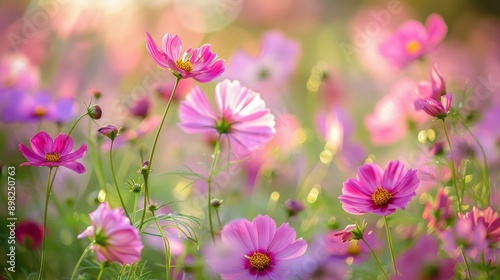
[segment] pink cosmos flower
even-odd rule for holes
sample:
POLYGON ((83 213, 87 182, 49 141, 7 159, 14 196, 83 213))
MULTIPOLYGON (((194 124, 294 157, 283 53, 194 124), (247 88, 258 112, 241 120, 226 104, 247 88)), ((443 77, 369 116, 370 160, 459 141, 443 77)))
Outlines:
POLYGON ((276 224, 274 220, 268 216, 259 215, 251 222, 244 219, 239 219, 231 222, 224 227, 221 233, 220 254, 213 259, 207 260, 213 271, 221 275, 224 280, 238 279, 243 280, 268 279, 285 279, 285 275, 288 275, 292 269, 293 263, 297 261, 299 257, 303 255, 307 248, 306 242, 301 238, 296 241, 296 232, 285 223, 276 229, 276 224))
POLYGON ((371 140, 374 144, 379 146, 392 144, 398 141, 406 135, 409 129, 412 124, 421 124, 427 121, 429 118, 425 112, 415 110, 414 103, 416 100, 415 89, 417 85, 414 81, 408 78, 404 78, 395 83, 390 92, 383 97, 376 104, 373 112, 365 118, 364 122, 371 135, 371 140))
POLYGON ((434 65, 431 72, 431 82, 424 81, 420 82, 418 86, 417 91, 419 98, 415 102, 415 110, 424 110, 428 115, 439 118, 444 118, 448 112, 450 108, 452 101, 452 93, 446 94, 446 90, 444 80, 437 66, 438 65, 434 65))
POLYGON ((427 202, 422 217, 428 221, 428 228, 434 228, 440 231, 444 230, 454 219, 454 213, 451 206, 452 202, 445 191, 446 190, 442 188, 438 191, 435 203, 427 202))
POLYGON ((413 247, 400 255, 397 259, 397 266, 400 274, 391 277, 392 280, 415 280, 424 279, 443 280, 452 279, 455 274, 455 270, 456 262, 450 258, 442 259, 438 258, 438 250, 439 246, 437 241, 432 236, 422 236, 413 247))
MULTIPOLYGON (((362 241, 356 239, 353 232, 356 229, 348 227, 342 231, 330 231, 324 238, 325 246, 330 257, 345 261, 348 258, 352 258, 353 263, 357 264, 362 263, 371 257, 371 252, 368 246, 362 241), (350 236, 343 234, 350 230, 351 230, 352 239, 346 238, 350 236)), ((384 243, 373 230, 367 228, 362 238, 376 251, 383 247, 384 243)))
POLYGON ((208 82, 221 75, 224 71, 224 60, 218 59, 216 54, 210 51, 211 45, 207 44, 202 45, 200 48, 189 48, 181 55, 182 45, 178 36, 176 35, 165 34, 162 41, 162 49, 158 48, 150 34, 146 32, 147 38, 147 50, 159 66, 170 70, 173 74, 182 78, 192 78, 200 82, 208 82))
POLYGON ((405 209, 407 204, 411 201, 412 197, 416 195, 415 191, 419 184, 419 180, 416 175, 416 170, 411 169, 406 170, 404 164, 398 161, 389 161, 384 171, 378 165, 371 163, 363 165, 358 169, 357 178, 349 178, 343 185, 342 194, 339 198, 345 211, 355 215, 361 215, 369 212, 380 216, 392 214, 398 208, 405 209))
POLYGON ((124 210, 119 208, 111 209, 108 204, 105 202, 100 204, 96 210, 89 214, 91 222, 90 226, 77 237, 79 238, 90 237, 94 242, 90 249, 95 252, 98 261, 118 262, 121 264, 130 264, 139 260, 141 251, 143 247, 137 229, 131 225, 129 220, 124 214, 124 210))
POLYGON ((484 259, 485 263, 496 265, 500 264, 500 250, 499 246, 500 240, 500 216, 491 207, 481 210, 474 206, 471 211, 463 215, 459 214, 458 219, 454 227, 441 234, 445 244, 444 249, 451 254, 459 258, 460 254, 458 249, 461 245, 468 256, 478 262, 484 259))
POLYGON ((379 50, 382 56, 386 58, 390 63, 396 67, 403 67, 428 53, 436 48, 443 40, 447 33, 447 26, 442 17, 437 14, 432 14, 427 18, 425 27, 419 22, 415 20, 410 20, 403 23, 394 34, 381 43, 379 50))
POLYGON ((275 127, 274 117, 266 107, 265 102, 261 99, 259 94, 243 86, 237 81, 225 80, 217 84, 215 91, 215 101, 218 112, 215 112, 204 93, 199 87, 195 87, 186 97, 181 103, 179 110, 179 114, 181 121, 178 126, 188 133, 201 133, 213 135, 225 135, 230 139, 249 150, 254 150, 272 138, 275 133, 275 127))
POLYGON ((19 149, 29 162, 22 163, 21 166, 41 166, 56 167, 63 166, 72 170, 80 174, 86 171, 85 167, 80 163, 75 161, 84 156, 87 150, 87 146, 83 143, 76 151, 72 152, 73 146, 73 142, 72 138, 65 134, 60 134, 53 140, 45 131, 40 131, 32 137, 30 141, 32 150, 22 144, 19 145, 19 149))

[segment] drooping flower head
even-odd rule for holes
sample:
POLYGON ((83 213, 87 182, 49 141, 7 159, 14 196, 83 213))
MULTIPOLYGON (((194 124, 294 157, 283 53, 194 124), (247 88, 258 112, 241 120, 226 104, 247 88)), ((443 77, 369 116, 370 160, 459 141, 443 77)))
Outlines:
POLYGON ((386 58, 390 63, 396 67, 403 67, 428 53, 436 48, 443 40, 447 33, 447 26, 442 17, 437 14, 432 14, 427 18, 425 27, 419 22, 415 20, 409 20, 403 23, 394 34, 381 43, 379 50, 382 56, 386 58))
POLYGON ((217 84, 215 91, 215 100, 218 113, 213 109, 208 99, 204 93, 199 87, 195 87, 186 97, 181 103, 179 110, 180 122, 179 127, 188 133, 202 133, 212 135, 226 135, 229 139, 234 141, 249 150, 254 150, 272 138, 275 133, 275 124, 274 117, 266 106, 265 102, 261 99, 259 94, 243 86, 237 81, 225 80, 217 84))
POLYGON ((143 247, 137 228, 133 227, 130 223, 129 219, 124 215, 123 209, 117 208, 111 210, 107 202, 102 202, 95 211, 89 214, 91 222, 90 226, 77 237, 79 238, 90 237, 93 242, 91 250, 95 252, 98 261, 118 262, 121 264, 130 264, 139 260, 141 251, 143 247))
POLYGON ((418 86, 417 91, 419 98, 415 102, 415 110, 422 110, 432 117, 441 118, 445 118, 450 108, 452 101, 453 93, 446 93, 446 90, 444 80, 436 65, 434 65, 432 69, 431 76, 431 82, 420 82, 418 86))
POLYGON ((226 225, 221 232, 221 241, 218 245, 221 250, 220 254, 213 258, 208 260, 208 263, 215 272, 221 275, 224 280, 235 279, 245 280, 266 279, 285 279, 285 274, 289 274, 294 262, 299 257, 303 255, 307 248, 306 242, 301 238, 296 240, 296 232, 286 223, 277 228, 274 220, 268 216, 259 215, 251 222, 244 219, 235 220, 226 225))
POLYGON ((84 156, 87 150, 87 146, 83 143, 76 151, 70 152, 73 148, 73 142, 72 138, 65 134, 60 134, 53 140, 45 131, 40 131, 32 137, 30 141, 31 145, 31 150, 23 144, 19 144, 19 149, 29 162, 22 163, 21 166, 39 166, 56 167, 63 166, 72 170, 80 174, 86 171, 85 167, 80 163, 76 161, 84 156))
POLYGON ((400 275, 395 275, 390 278, 394 280, 413 280, 426 279, 441 280, 452 279, 455 274, 456 261, 448 258, 442 259, 438 257, 438 243, 432 236, 422 236, 413 247, 400 255, 397 259, 397 265, 400 275))
POLYGON ((182 43, 177 35, 165 34, 162 41, 162 49, 158 47, 149 33, 146 33, 147 37, 147 50, 159 66, 166 69, 169 69, 173 74, 182 78, 192 78, 200 82, 208 82, 221 75, 224 71, 224 60, 220 59, 217 59, 217 55, 210 50, 211 44, 205 44, 198 48, 189 48, 181 55, 182 43))
POLYGON ((404 164, 398 161, 389 161, 384 170, 374 163, 365 164, 358 169, 357 178, 349 178, 343 185, 342 194, 339 198, 345 211, 352 214, 357 215, 368 213, 373 213, 377 215, 388 215, 396 211, 396 208, 405 209, 407 205, 416 194, 416 190, 419 184, 419 179, 417 178, 416 171, 412 169, 406 170, 404 164))

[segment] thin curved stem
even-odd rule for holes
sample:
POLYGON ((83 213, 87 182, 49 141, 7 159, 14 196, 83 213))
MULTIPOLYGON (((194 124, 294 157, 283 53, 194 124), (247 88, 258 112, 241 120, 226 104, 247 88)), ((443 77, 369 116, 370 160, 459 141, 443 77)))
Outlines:
POLYGON ((469 279, 473 279, 471 273, 469 264, 467 258, 463 249, 462 247, 461 249, 461 253, 464 260, 464 264, 465 262, 467 272, 469 279))
POLYGON ((393 266, 394 271, 396 275, 398 275, 398 271, 396 265, 396 260, 394 254, 393 244, 391 235, 388 223, 387 216, 384 216, 384 219, 387 236, 390 252, 391 259, 393 266))
POLYGON ((170 249, 170 245, 168 240, 163 233, 163 232, 162 228, 157 219, 154 212, 153 213, 153 217, 159 233, 160 234, 164 245, 166 261, 166 279, 169 280, 170 278, 171 258, 170 249))
POLYGON ((213 227, 212 215, 211 194, 211 187, 213 179, 215 167, 217 163, 219 157, 220 151, 220 144, 221 134, 219 134, 215 144, 214 151, 212 155, 212 162, 210 168, 209 174, 207 179, 208 189, 207 199, 208 213, 209 224, 211 235, 212 240, 215 244, 215 237, 213 227))
POLYGON ((475 136, 465 123, 461 118, 460 116, 457 116, 457 118, 461 124, 464 128, 474 140, 478 146, 481 152, 483 159, 483 165, 484 165, 483 169, 482 169, 484 182, 487 194, 487 204, 489 204, 490 198, 489 174, 489 171, 486 154, 480 142, 475 136))
POLYGON ((378 266, 383 273, 386 278, 387 279, 389 280, 389 277, 387 273, 381 264, 378 258, 372 248, 365 239, 359 239, 361 240, 366 244, 373 256, 378 266))
POLYGON ((121 203, 125 213, 130 222, 131 224, 132 222, 129 215, 122 197, 120 189, 118 185, 115 173, 113 159, 113 148, 114 140, 112 140, 109 152, 110 163, 113 180, 119 197, 121 203))
POLYGON ((98 275, 97 280, 101 280, 105 267, 102 263, 101 265, 101 269, 98 275))
POLYGON ((463 214, 462 213, 463 209, 462 204, 462 198, 458 190, 458 187, 456 177, 456 173, 454 160, 451 142, 447 131, 446 124, 444 119, 442 119, 443 128, 446 138, 450 151, 452 175, 452 179, 457 197, 457 199, 459 207, 459 213, 463 214))
POLYGON ((73 280, 75 277, 79 267, 83 260, 93 244, 92 242, 91 244, 89 244, 80 257, 72 273, 70 280, 73 280))
POLYGON ((167 114, 171 104, 177 88, 181 78, 180 76, 176 76, 176 81, 173 88, 171 95, 163 113, 162 118, 155 136, 154 139, 153 144, 148 162, 148 165, 146 169, 143 173, 144 181, 144 209, 139 226, 139 231, 142 229, 145 217, 146 210, 149 199, 149 176, 157 144, 162 127, 166 119, 167 114))
MULTIPOLYGON (((45 261, 46 239, 47 215, 48 209, 48 205, 51 191, 53 183, 53 180, 51 180, 52 170, 53 167, 49 167, 48 179, 47 180, 47 185, 45 201, 44 212, 43 226, 42 237, 42 251, 41 258, 40 269, 38 277, 39 280, 43 278, 42 277, 44 270, 45 261)), ((56 170, 57 172, 57 167, 56 170)))

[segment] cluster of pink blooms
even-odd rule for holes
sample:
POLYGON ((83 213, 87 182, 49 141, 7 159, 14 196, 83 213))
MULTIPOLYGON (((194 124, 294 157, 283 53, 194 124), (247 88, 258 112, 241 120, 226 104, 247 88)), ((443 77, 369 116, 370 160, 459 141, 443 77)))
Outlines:
MULTIPOLYGON (((344 230, 333 230, 317 238, 308 245, 304 239, 298 238, 292 219, 306 208, 300 201, 288 200, 284 205, 290 221, 279 226, 272 217, 259 214, 251 221, 241 218, 224 224, 205 256, 207 266, 224 280, 285 279, 309 279, 315 275, 321 279, 343 279, 352 265, 363 263, 373 255, 385 277, 390 278, 375 255, 388 246, 394 267, 390 279, 451 279, 464 261, 494 268, 500 264, 500 216, 491 206, 479 207, 469 200, 471 211, 464 213, 466 200, 457 193, 451 198, 449 186, 456 186, 455 161, 450 149, 441 148, 433 156, 441 156, 446 162, 448 150, 453 174, 449 182, 442 182, 434 201, 428 201, 420 216, 427 222, 427 234, 412 235, 416 244, 394 256, 388 218, 396 212, 406 210, 417 194, 422 180, 417 171, 402 160, 389 160, 384 168, 366 159, 367 149, 352 141, 354 129, 345 112, 336 104, 330 104, 316 115, 316 123, 326 150, 335 152, 343 170, 357 170, 356 175, 344 181, 338 201, 346 213, 384 219, 388 237, 386 245, 379 237, 374 223, 366 228, 365 222, 347 226, 344 230), (446 255, 439 254, 441 246, 446 255)), ((225 74, 224 61, 211 51, 209 43, 182 51, 182 43, 177 35, 165 34, 159 48, 150 34, 146 32, 146 49, 159 67, 170 71, 177 81, 169 94, 165 89, 159 90, 170 102, 180 81, 191 78, 202 84, 219 79, 212 94, 206 94, 198 85, 186 90, 178 105, 179 129, 190 134, 200 134, 207 138, 225 141, 237 157, 255 157, 242 164, 254 184, 258 172, 270 163, 265 159, 274 152, 265 145, 279 146, 286 155, 288 145, 300 125, 296 119, 285 114, 275 117, 263 88, 283 89, 292 75, 300 50, 297 44, 276 32, 270 32, 263 35, 261 51, 255 58, 242 51, 235 52, 225 74), (286 131, 288 125, 294 128, 292 132, 286 131)), ((364 123, 375 146, 392 145, 404 137, 413 126, 425 126, 431 119, 442 121, 446 133, 446 121, 455 109, 452 105, 453 94, 446 89, 445 81, 437 65, 433 64, 429 81, 415 82, 407 77, 396 82, 390 92, 379 100, 372 113, 366 116, 364 123)), ((77 238, 90 238, 89 248, 99 262, 116 262, 123 266, 141 261, 143 225, 130 217, 125 206, 112 209, 109 203, 101 199, 97 209, 89 214, 91 224, 77 238)), ((402 68, 422 59, 439 45, 447 34, 447 26, 440 15, 429 15, 425 25, 413 20, 402 24, 395 33, 380 44, 380 54, 396 67, 402 68)), ((40 131, 30 139, 31 149, 21 143, 18 148, 27 160, 20 165, 49 167, 49 177, 53 169, 64 167, 81 174, 87 170, 80 161, 89 148, 84 143, 74 151, 74 140, 67 134, 61 133, 53 139, 46 131, 40 131)), ((133 141, 161 127, 165 119, 149 114, 153 103, 146 97, 140 97, 130 105, 127 112, 140 120, 139 128, 122 131, 111 125, 102 126, 97 133, 111 139, 115 148, 133 141)), ((74 116, 72 111, 63 116, 54 116, 58 103, 51 104, 49 99, 31 95, 18 100, 32 117, 48 117, 63 122, 74 116)), ((36 224, 26 223, 18 227, 17 240, 35 250, 46 237, 43 228, 36 224)), ((149 162, 145 160, 138 173, 150 172, 149 162)), ((14 114, 7 109, 3 111, 7 123, 14 114)), ((165 229, 163 220, 158 227, 164 229, 166 234, 179 233, 165 229)), ((153 218, 157 209, 149 208, 153 218)))

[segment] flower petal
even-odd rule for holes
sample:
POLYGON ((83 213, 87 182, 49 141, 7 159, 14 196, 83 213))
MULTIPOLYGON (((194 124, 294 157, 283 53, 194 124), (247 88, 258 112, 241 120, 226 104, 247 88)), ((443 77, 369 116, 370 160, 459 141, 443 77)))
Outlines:
POLYGON ((69 153, 73 148, 73 142, 72 138, 65 134, 60 134, 54 139, 53 148, 53 152, 57 153, 61 156, 69 153))
POLYGON ((53 150, 53 141, 51 137, 45 132, 44 131, 40 131, 32 137, 30 141, 31 145, 32 148, 35 153, 41 156, 45 157, 45 155, 52 152, 53 150))
POLYGON ((38 154, 37 154, 23 144, 19 144, 19 149, 23 155, 24 156, 25 156, 27 160, 33 163, 46 161, 45 160, 45 157, 38 154))

